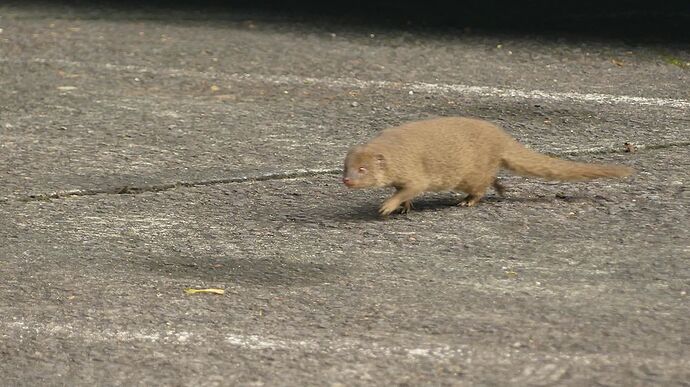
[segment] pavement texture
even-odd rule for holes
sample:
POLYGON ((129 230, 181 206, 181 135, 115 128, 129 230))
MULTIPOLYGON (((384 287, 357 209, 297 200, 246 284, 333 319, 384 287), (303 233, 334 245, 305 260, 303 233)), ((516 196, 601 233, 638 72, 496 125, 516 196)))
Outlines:
POLYGON ((685 43, 456 29, 405 27, 287 17, 275 10, 126 8, 20 2, 0 5, 0 344, 0 374, 4 385, 683 385, 690 381, 690 268, 690 47, 685 43), (381 220, 375 213, 387 190, 350 191, 339 183, 340 166, 346 150, 386 127, 411 120, 444 115, 469 115, 495 121, 529 147, 568 159, 623 163, 638 170, 630 179, 563 184, 502 174, 507 196, 489 195, 481 205, 468 209, 455 206, 461 195, 429 194, 417 199, 414 212, 381 220), (185 288, 223 288, 225 295, 185 294, 185 288), (634 144, 636 152, 625 152, 625 142, 634 144))

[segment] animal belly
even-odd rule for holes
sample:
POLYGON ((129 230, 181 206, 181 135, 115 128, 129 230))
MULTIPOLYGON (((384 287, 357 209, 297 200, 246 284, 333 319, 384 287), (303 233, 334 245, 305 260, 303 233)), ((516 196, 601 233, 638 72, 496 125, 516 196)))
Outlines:
POLYGON ((443 178, 432 179, 427 187, 427 191, 436 192, 442 192, 454 190, 457 186, 461 183, 459 179, 452 179, 447 177, 443 178))

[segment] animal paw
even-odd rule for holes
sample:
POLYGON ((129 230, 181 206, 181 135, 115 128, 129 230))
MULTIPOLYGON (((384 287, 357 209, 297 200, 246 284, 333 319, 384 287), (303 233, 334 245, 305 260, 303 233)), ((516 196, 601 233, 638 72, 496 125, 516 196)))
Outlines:
POLYGON ((459 202, 457 206, 466 207, 470 207, 474 206, 479 203, 479 202, 481 198, 473 195, 469 195, 459 202))
POLYGON ((382 216, 388 216, 399 208, 399 204, 395 202, 391 201, 385 201, 379 210, 379 214, 382 216))
POLYGON ((410 212, 413 207, 412 202, 410 201, 406 201, 402 203, 402 207, 401 212, 402 214, 406 214, 410 212))

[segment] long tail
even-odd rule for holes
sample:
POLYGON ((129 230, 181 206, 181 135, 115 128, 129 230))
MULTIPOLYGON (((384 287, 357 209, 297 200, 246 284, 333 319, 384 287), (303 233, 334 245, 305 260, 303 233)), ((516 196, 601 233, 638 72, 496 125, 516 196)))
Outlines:
POLYGON ((568 181, 585 180, 609 177, 623 177, 631 175, 634 171, 632 168, 620 165, 596 164, 589 163, 575 162, 554 158, 528 149, 514 140, 504 153, 502 160, 502 166, 520 175, 541 177, 551 180, 561 180, 568 181))

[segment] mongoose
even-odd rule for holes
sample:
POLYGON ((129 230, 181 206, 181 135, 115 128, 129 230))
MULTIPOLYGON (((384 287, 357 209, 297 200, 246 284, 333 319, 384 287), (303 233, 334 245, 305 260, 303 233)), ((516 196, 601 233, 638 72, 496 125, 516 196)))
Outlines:
POLYGON ((384 202, 379 211, 380 215, 387 216, 402 206, 402 213, 410 211, 412 199, 426 191, 461 191, 468 194, 458 205, 470 207, 477 204, 491 185, 502 196, 504 188, 495 178, 501 166, 520 175, 541 177, 552 180, 572 181, 608 177, 622 177, 630 175, 634 170, 625 166, 573 162, 555 158, 527 149, 502 129, 492 123, 479 119, 460 117, 446 117, 413 122, 384 130, 367 144, 354 146, 345 157, 343 183, 350 188, 383 187, 394 187, 397 191, 384 202))

